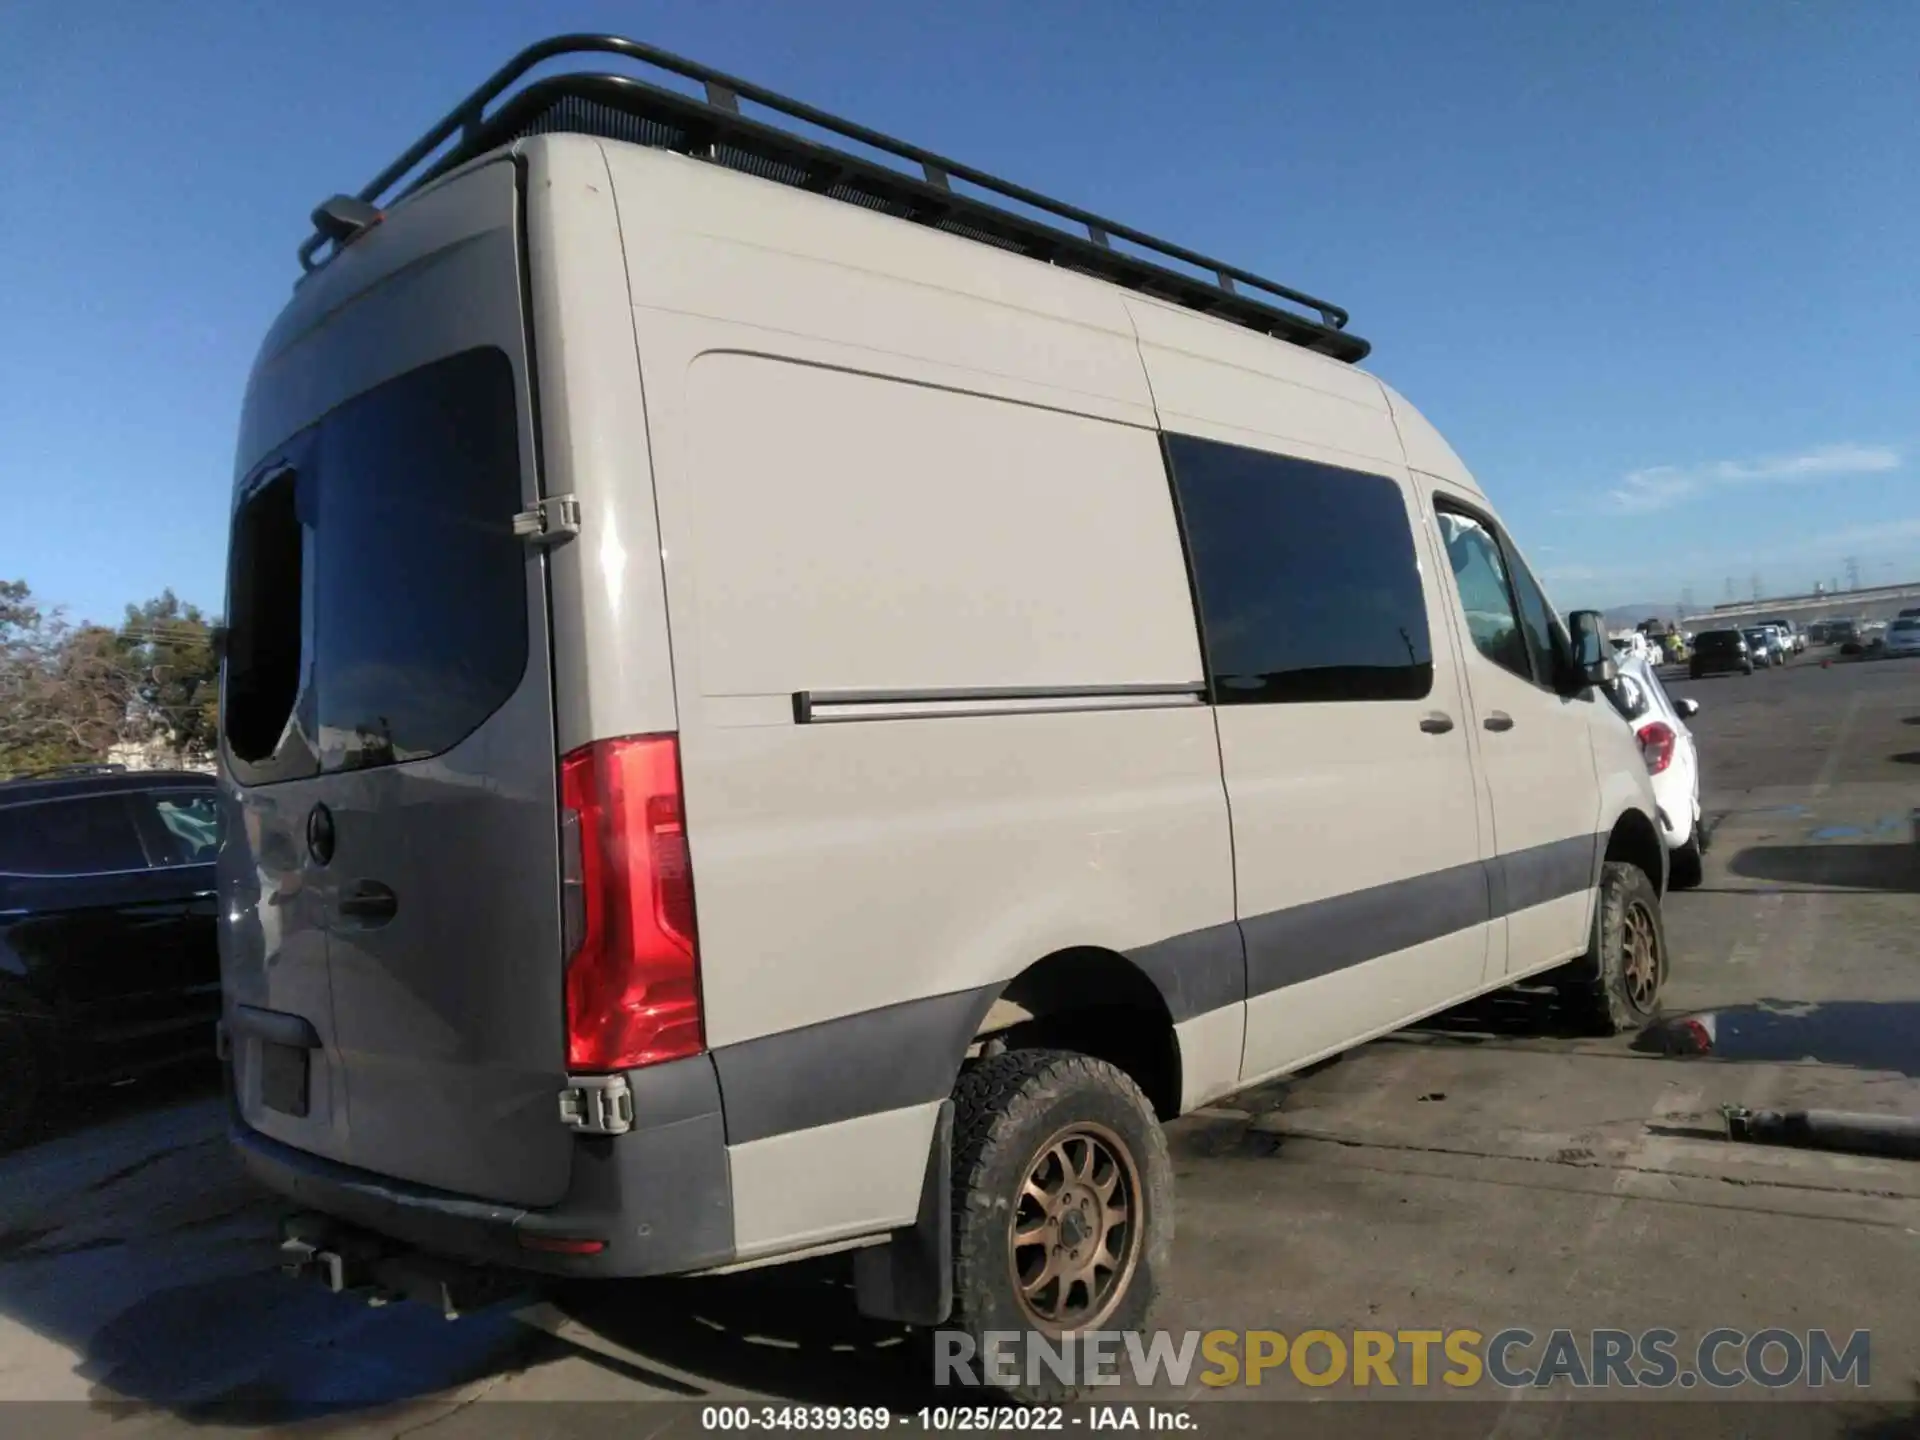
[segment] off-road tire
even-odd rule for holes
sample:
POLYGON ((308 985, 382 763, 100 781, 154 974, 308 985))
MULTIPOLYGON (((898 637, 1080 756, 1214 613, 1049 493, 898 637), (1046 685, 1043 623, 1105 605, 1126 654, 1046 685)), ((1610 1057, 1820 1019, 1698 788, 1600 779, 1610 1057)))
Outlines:
MULTIPOLYGON (((1024 1185, 1061 1131, 1080 1125, 1095 1127, 1127 1150, 1135 1190, 1129 1212, 1140 1232, 1126 1239, 1133 1261, 1089 1329, 1120 1331, 1142 1329, 1168 1263, 1173 1234, 1172 1173, 1166 1142, 1151 1105, 1129 1077, 1110 1063, 1065 1050, 1013 1050, 978 1061, 962 1075, 956 1087, 952 1174, 954 1305, 948 1327, 971 1335, 979 1356, 986 1332, 1028 1332, 1038 1328, 1018 1295, 1012 1234, 1024 1185)), ((1023 1350, 1017 1363, 1022 1382, 1002 1392, 1027 1403, 1061 1403, 1078 1393, 1041 1365, 1030 1384, 1023 1350)), ((1059 1349, 1062 1336, 1042 1331, 1051 1347, 1059 1349)))
POLYGON ((1558 983, 1562 999, 1594 1034, 1611 1036, 1641 1031, 1658 1013, 1659 996, 1669 969, 1659 896, 1650 878, 1636 865, 1608 860, 1604 865, 1589 952, 1565 970, 1558 983), (1649 927, 1653 945, 1651 986, 1635 982, 1629 971, 1627 943, 1629 925, 1649 927))

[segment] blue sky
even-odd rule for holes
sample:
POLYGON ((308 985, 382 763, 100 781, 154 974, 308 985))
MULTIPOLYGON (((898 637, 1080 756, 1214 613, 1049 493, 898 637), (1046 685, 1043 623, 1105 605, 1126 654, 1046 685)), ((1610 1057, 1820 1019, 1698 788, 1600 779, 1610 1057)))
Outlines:
POLYGON ((608 29, 645 39, 1343 303, 1376 349, 1369 365, 1421 407, 1463 453, 1561 604, 1723 599, 1726 584, 1796 592, 1858 560, 1863 583, 1920 578, 1920 11, 1912 0, 1604 0, 1183 4, 1032 0, 925 3, 387 3, 126 5, 21 1, 0 13, 0 92, 10 97, 10 142, 0 160, 0 570, 81 616, 107 619, 166 586, 212 609, 220 605, 235 414, 255 345, 290 290, 306 212, 330 192, 355 189, 515 48, 554 29, 608 29))

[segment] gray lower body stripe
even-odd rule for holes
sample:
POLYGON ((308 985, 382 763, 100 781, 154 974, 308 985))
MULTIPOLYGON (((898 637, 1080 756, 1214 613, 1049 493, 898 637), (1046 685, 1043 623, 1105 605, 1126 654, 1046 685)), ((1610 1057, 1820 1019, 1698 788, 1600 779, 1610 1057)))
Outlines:
POLYGON ((1175 1023, 1248 997, 1258 996, 1449 935, 1596 886, 1604 836, 1583 835, 1299 905, 1180 935, 1128 952, 1161 992, 1175 1023))
POLYGON ((1487 864, 1493 916, 1503 916, 1591 888, 1597 883, 1597 859, 1602 853, 1602 837, 1586 834, 1498 856, 1487 864))
POLYGON ((1248 958, 1248 992, 1250 997, 1309 980, 1487 922, 1491 914, 1488 873, 1478 861, 1243 919, 1248 958))
POLYGON ((717 1048, 713 1052, 729 1144, 737 1144, 947 1098, 966 1048, 1002 987, 998 985, 903 1002, 717 1048))
POLYGON ((1244 999, 1248 986, 1247 950, 1242 930, 1237 923, 1230 921, 1179 935, 1127 952, 1129 958, 1146 974, 1159 991, 1175 1024, 1244 999))
MULTIPOLYGON (((1504 915, 1593 887, 1602 837, 1581 836, 1170 937, 1128 953, 1161 994, 1175 1023, 1467 929, 1504 915)), ((738 1144, 947 1098, 968 1045, 1003 986, 994 985, 891 1005, 717 1048, 712 1053, 724 1111, 727 1143, 738 1144)))

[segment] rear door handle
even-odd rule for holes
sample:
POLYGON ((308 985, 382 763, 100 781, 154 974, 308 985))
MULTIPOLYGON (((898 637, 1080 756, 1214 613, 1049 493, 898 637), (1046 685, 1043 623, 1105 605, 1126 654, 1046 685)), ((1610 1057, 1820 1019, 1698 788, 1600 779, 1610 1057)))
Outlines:
POLYGON ((353 883, 338 902, 337 911, 341 917, 354 921, 364 928, 375 928, 389 922, 396 916, 398 907, 397 896, 391 888, 375 881, 361 880, 353 883))
POLYGON ((1455 727, 1452 717, 1442 712, 1435 711, 1430 713, 1419 722, 1420 728, 1425 733, 1438 735, 1450 732, 1455 727))
POLYGON ((1490 731, 1501 732, 1511 730, 1515 723, 1511 716, 1503 712, 1493 711, 1483 721, 1484 728, 1490 731))

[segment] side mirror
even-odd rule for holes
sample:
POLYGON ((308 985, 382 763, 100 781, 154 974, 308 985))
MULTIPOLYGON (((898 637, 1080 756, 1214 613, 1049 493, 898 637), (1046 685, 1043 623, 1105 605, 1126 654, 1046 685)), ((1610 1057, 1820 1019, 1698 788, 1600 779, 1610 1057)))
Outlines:
POLYGON ((1602 613, 1594 610, 1572 611, 1568 617, 1569 635, 1573 650, 1573 678, 1579 688, 1610 685, 1617 677, 1618 671, 1611 654, 1602 613))
POLYGON ((1700 707, 1699 702, 1690 698, 1682 698, 1675 702, 1676 711, 1682 719, 1691 719, 1699 713, 1700 707))

